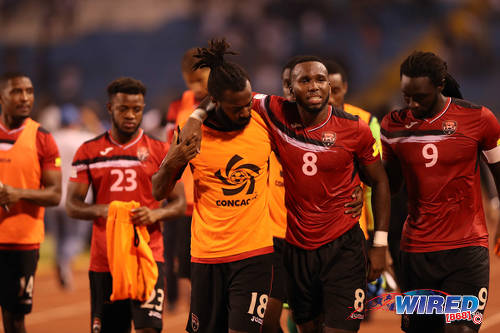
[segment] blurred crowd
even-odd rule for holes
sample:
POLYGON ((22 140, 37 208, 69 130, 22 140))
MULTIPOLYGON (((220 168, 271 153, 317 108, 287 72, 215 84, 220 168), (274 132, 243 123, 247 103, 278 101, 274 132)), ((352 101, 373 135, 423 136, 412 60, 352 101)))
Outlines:
POLYGON ((154 0, 144 1, 126 0, 118 7, 110 1, 52 0, 43 2, 0 0, 0 30, 9 33, 0 35, 0 70, 22 69, 32 75, 39 92, 36 119, 50 104, 59 106, 64 120, 71 105, 93 111, 100 119, 107 119, 103 113, 103 84, 121 75, 130 75, 140 78, 148 86, 147 107, 162 118, 169 102, 177 98, 184 89, 179 66, 180 58, 186 49, 199 45, 216 36, 225 36, 239 53, 237 61, 248 69, 256 90, 271 93, 280 93, 280 70, 289 57, 298 54, 313 54, 337 61, 346 67, 351 84, 350 95, 362 106, 376 113, 383 113, 399 103, 398 87, 379 77, 400 62, 400 57, 421 45, 439 52, 448 62, 450 70, 464 87, 465 98, 482 101, 493 110, 500 109, 500 105, 491 96, 499 73, 500 43, 500 0, 444 0, 374 0, 342 1, 266 0, 242 1, 219 0, 163 1, 154 0), (103 23, 101 12, 105 9, 114 9, 103 23), (379 86, 378 99, 368 94, 379 86), (425 36, 432 36, 435 42, 424 44, 425 36), (138 32, 140 24, 147 26, 146 31, 138 32), (89 21, 93 23, 93 32, 87 29, 89 21), (158 14, 152 17, 151 8, 155 8, 158 14), (162 22, 152 27, 152 19, 162 22), (484 83, 484 87, 478 87, 478 82, 484 83), (130 28, 125 30, 128 19, 130 28))

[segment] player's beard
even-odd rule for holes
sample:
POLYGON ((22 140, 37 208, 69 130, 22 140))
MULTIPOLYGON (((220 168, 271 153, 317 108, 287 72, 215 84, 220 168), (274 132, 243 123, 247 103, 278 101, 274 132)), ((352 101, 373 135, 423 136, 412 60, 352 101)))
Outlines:
POLYGON ((25 119, 29 117, 29 114, 25 115, 18 115, 12 116, 12 119, 14 123, 19 124, 23 123, 25 119))
POLYGON ((231 131, 235 131, 244 129, 249 123, 251 119, 251 114, 250 112, 250 116, 246 119, 244 123, 236 123, 231 120, 225 113, 221 108, 217 108, 215 112, 216 114, 216 118, 218 123, 224 130, 231 131))
POLYGON ((142 122, 142 118, 141 120, 134 129, 133 131, 126 131, 121 129, 118 123, 114 117, 110 117, 112 118, 112 121, 119 135, 126 138, 132 138, 137 132, 142 122))
POLYGON ((317 107, 312 107, 308 106, 306 102, 296 96, 295 98, 297 105, 298 105, 304 110, 309 113, 316 114, 320 113, 328 103, 330 95, 329 91, 328 94, 322 103, 317 107))
MULTIPOLYGON (((25 120, 25 119, 29 117, 29 115, 11 115, 5 112, 6 122, 10 124, 8 125, 12 128, 18 128, 22 125, 25 120)), ((4 112, 3 109, 2 112, 4 112)))

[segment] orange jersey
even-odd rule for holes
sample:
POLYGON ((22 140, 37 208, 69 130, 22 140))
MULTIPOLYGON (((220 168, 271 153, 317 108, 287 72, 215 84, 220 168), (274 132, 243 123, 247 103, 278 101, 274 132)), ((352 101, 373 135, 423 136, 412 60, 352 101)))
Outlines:
MULTIPOLYGON (((14 143, 7 150, 0 150, 0 181, 15 188, 30 189, 40 189, 41 185, 42 168, 40 163, 37 145, 39 124, 28 118, 14 143)), ((27 200, 19 200, 16 204, 10 205, 8 211, 4 208, 0 208, 0 245, 29 245, 26 249, 38 248, 44 237, 44 226, 43 222, 44 212, 44 208, 27 200)))
POLYGON ((158 268, 153 256, 152 251, 148 245, 150 237, 146 226, 134 226, 131 221, 131 210, 140 207, 139 203, 135 201, 123 202, 125 201, 112 201, 109 206, 109 210, 106 225, 107 256, 109 265, 110 272, 112 276, 112 294, 109 300, 114 301, 128 298, 142 301, 146 301, 153 291, 158 277, 158 268))
POLYGON ((269 159, 269 187, 270 191, 269 206, 270 214, 272 222, 271 226, 273 237, 285 238, 287 221, 286 220, 286 215, 287 213, 285 205, 285 193, 282 167, 274 152, 272 152, 269 159))
POLYGON ((192 222, 192 232, 191 253, 193 262, 210 263, 230 262, 262 254, 271 253, 273 249, 272 235, 270 226, 271 222, 268 205, 268 161, 271 150, 271 144, 264 122, 256 112, 252 111, 252 120, 243 130, 227 132, 216 129, 206 121, 202 128, 202 141, 200 154, 190 162, 194 180, 194 206, 192 222))

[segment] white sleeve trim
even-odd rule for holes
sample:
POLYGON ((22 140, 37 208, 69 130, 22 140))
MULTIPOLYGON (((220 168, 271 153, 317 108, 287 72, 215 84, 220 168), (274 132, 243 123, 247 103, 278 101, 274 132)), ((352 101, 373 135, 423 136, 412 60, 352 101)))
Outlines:
POLYGON ((267 96, 267 95, 259 93, 257 95, 256 93, 253 97, 254 99, 261 100, 265 99, 267 96))
POLYGON ((491 164, 495 163, 500 162, 500 146, 498 146, 494 148, 483 152, 486 158, 488 163, 491 164))

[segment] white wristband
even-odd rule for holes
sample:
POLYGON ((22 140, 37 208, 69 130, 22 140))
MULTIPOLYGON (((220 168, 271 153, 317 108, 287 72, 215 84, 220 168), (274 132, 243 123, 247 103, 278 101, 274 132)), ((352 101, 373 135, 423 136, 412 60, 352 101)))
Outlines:
POLYGON ((377 231, 374 233, 373 246, 374 247, 381 247, 388 246, 388 232, 386 231, 377 231))
POLYGON ((203 109, 198 108, 196 109, 195 109, 189 117, 192 118, 196 119, 203 123, 204 121, 208 116, 208 115, 207 111, 203 109))

